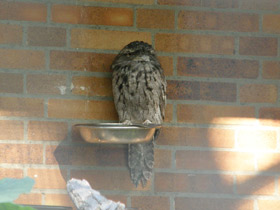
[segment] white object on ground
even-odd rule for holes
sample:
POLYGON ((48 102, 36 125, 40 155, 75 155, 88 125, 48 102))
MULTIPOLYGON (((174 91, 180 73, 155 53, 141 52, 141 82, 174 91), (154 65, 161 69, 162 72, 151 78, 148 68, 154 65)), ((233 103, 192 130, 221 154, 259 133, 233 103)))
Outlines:
POLYGON ((90 184, 85 180, 72 179, 67 182, 67 191, 78 210, 125 210, 125 205, 119 202, 115 202, 111 200, 109 200, 103 196, 97 191, 91 188, 90 184))

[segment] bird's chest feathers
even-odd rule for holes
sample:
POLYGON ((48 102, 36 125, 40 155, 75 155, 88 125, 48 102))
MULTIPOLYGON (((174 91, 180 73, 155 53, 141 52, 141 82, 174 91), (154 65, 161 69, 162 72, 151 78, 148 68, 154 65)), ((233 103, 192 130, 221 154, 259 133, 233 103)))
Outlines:
POLYGON ((125 95, 126 100, 134 104, 142 104, 142 105, 147 103, 147 100, 152 100, 152 97, 153 91, 156 87, 155 86, 156 76, 155 72, 154 72, 149 69, 141 68, 137 70, 132 71, 134 70, 129 71, 127 75, 127 79, 124 80, 123 89, 124 90, 122 90, 125 95))

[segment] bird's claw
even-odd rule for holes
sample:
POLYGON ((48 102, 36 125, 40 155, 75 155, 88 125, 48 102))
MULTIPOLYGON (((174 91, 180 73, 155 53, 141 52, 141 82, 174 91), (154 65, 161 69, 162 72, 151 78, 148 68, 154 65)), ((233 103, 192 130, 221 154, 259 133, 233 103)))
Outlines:
POLYGON ((143 123, 144 125, 148 125, 153 123, 149 120, 145 120, 143 123))

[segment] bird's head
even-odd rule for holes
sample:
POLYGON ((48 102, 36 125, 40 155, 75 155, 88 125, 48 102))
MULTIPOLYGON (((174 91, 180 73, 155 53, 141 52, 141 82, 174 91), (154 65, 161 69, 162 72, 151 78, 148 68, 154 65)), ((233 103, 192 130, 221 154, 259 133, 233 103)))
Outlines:
POLYGON ((120 51, 120 55, 125 56, 131 59, 132 60, 143 58, 145 61, 145 58, 148 59, 148 57, 153 56, 155 56, 155 51, 151 45, 142 41, 136 41, 132 42, 127 45, 120 51))

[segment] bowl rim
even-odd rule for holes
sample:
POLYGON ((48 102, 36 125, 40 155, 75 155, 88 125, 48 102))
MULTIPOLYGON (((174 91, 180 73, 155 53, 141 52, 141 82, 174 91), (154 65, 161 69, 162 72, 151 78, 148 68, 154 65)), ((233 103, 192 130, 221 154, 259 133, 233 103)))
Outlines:
POLYGON ((148 129, 159 128, 163 125, 159 124, 149 124, 147 125, 143 124, 139 124, 125 125, 121 123, 87 123, 83 124, 75 124, 74 126, 79 128, 84 127, 98 129, 148 129))

